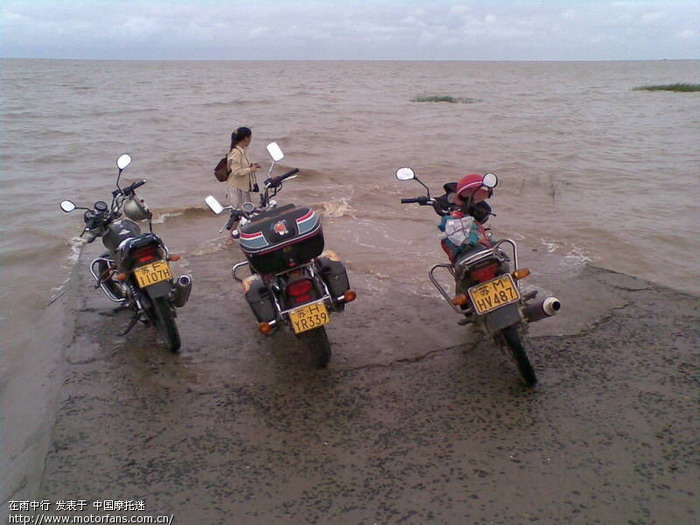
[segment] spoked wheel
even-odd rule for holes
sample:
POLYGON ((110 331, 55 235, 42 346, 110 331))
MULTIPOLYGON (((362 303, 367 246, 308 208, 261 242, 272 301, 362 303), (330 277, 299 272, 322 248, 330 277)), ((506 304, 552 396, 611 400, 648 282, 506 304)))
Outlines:
POLYGON ((165 297, 160 297, 153 300, 153 307, 156 326, 165 341, 168 348, 172 353, 176 353, 179 349, 181 345, 180 335, 175 321, 173 309, 165 297))
POLYGON ((308 347, 310 351, 315 364, 319 368, 325 368, 330 361, 332 354, 330 343, 324 326, 299 334, 300 339, 304 341, 308 347))
POLYGON ((501 330, 501 335, 509 353, 515 362, 522 379, 528 388, 534 386, 537 382, 536 374, 523 345, 519 334, 517 330, 516 326, 510 326, 501 330))

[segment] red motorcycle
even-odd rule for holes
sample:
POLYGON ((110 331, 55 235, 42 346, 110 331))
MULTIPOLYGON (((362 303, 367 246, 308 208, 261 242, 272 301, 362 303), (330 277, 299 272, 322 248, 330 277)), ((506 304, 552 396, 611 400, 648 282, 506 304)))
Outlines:
POLYGON ((430 204, 442 219, 439 228, 443 233, 442 246, 451 262, 432 266, 429 272, 430 280, 454 311, 462 317, 460 324, 475 324, 482 333, 488 334, 497 345, 506 350, 515 363, 524 383, 529 387, 537 384, 537 377, 523 343, 529 323, 555 315, 561 307, 560 301, 553 296, 531 303, 538 291, 521 294, 519 282, 530 274, 530 269, 519 267, 516 242, 509 239, 494 240, 485 225, 492 213, 487 201, 499 181, 493 173, 468 175, 456 183, 444 184, 445 194, 436 198, 431 198, 429 188, 418 179, 411 168, 405 167, 397 170, 396 175, 400 181, 416 180, 427 190, 427 195, 414 198, 401 199, 401 203, 416 203, 423 206, 430 204), (438 271, 447 271, 455 281, 455 293, 451 294, 439 283, 435 276, 438 271))

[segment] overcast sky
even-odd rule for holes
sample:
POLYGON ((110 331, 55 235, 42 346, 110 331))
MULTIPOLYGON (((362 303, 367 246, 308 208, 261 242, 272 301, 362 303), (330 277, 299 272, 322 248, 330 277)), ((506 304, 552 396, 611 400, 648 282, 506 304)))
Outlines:
POLYGON ((81 0, 0 0, 0 57, 107 59, 373 59, 528 60, 700 59, 700 0, 307 0, 81 0))

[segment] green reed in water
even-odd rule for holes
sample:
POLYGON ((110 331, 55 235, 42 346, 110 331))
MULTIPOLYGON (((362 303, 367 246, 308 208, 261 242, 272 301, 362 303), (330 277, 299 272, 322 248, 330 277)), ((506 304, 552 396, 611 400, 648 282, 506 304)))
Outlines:
POLYGON ((478 99, 460 97, 456 97, 445 95, 438 96, 418 96, 411 99, 411 102, 437 102, 460 103, 475 103, 479 101, 478 99))
POLYGON ((642 86, 634 88, 634 90, 641 90, 656 91, 661 90, 665 91, 686 92, 695 92, 700 91, 700 84, 675 83, 677 84, 658 85, 642 86))

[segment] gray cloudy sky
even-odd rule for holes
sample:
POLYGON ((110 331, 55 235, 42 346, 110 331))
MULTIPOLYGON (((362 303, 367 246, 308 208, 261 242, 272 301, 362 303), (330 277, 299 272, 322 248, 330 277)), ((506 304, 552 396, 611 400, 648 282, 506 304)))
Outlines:
POLYGON ((0 0, 0 57, 39 58, 152 59, 349 59, 557 60, 700 59, 700 0, 350 0, 199 0, 0 0))

